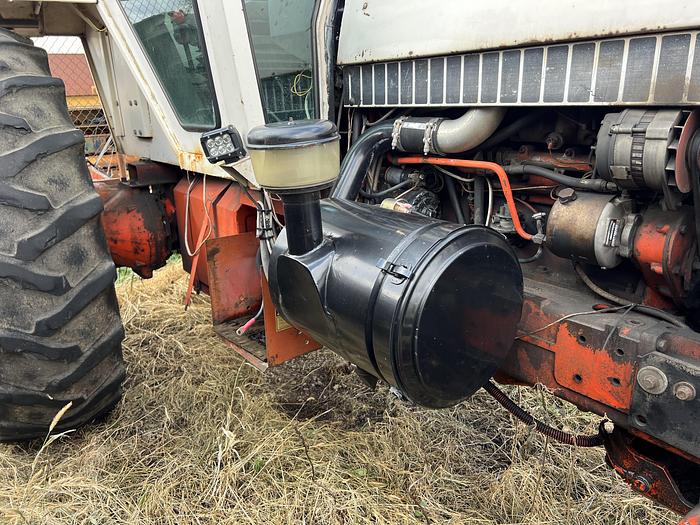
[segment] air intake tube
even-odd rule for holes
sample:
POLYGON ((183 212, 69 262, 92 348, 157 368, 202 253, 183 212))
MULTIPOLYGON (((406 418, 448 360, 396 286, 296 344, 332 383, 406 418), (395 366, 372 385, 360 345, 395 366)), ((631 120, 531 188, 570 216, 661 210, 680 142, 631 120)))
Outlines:
MULTIPOLYGON (((466 226, 409 214, 402 214, 345 199, 356 195, 372 157, 389 151, 391 130, 377 126, 359 140, 345 158, 332 198, 320 200, 309 197, 319 208, 322 230, 321 242, 296 243, 301 232, 314 231, 314 225, 291 224, 303 220, 287 214, 288 199, 284 201, 286 226, 274 245, 268 270, 270 289, 276 308, 287 320, 357 366, 392 385, 417 404, 435 408, 455 405, 483 386, 502 363, 512 345, 523 302, 523 286, 520 265, 505 238, 493 230, 480 226, 466 226)), ((318 191, 318 184, 303 183, 294 189, 293 167, 286 163, 288 176, 284 188, 289 196, 318 191)), ((299 121, 298 126, 315 126, 319 121, 299 121)), ((253 158, 256 175, 265 167, 253 158)), ((308 143, 302 148, 313 148, 306 153, 316 155, 314 144, 308 143)), ((275 132, 274 125, 263 127, 265 133, 275 132)), ((251 131, 254 144, 261 128, 251 131)), ((279 137, 271 142, 282 143, 286 138, 279 137)))

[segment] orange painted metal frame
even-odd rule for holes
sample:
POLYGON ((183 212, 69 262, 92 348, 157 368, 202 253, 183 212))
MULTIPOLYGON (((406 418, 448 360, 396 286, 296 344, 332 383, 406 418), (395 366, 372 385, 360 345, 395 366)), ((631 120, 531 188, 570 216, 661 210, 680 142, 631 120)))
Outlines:
MULTIPOLYGON (((183 179, 176 186, 174 192, 179 232, 184 235, 186 220, 189 246, 193 250, 202 243, 202 249, 193 256, 189 256, 182 240, 181 247, 184 268, 190 272, 190 293, 193 288, 204 290, 211 296, 212 315, 213 323, 217 325, 242 317, 255 315, 263 298, 265 302, 264 312, 266 359, 262 360, 234 342, 226 339, 228 344, 257 368, 264 369, 268 366, 277 365, 321 346, 305 334, 287 324, 275 311, 265 279, 259 269, 257 260, 258 240, 255 235, 256 223, 256 206, 236 182, 208 179, 205 186, 203 178, 199 177, 190 185, 190 181, 183 179), (189 217, 184 216, 188 210, 189 217)), ((278 214, 282 212, 281 203, 275 202, 275 207, 278 214)), ((258 192, 250 190, 251 196, 256 199, 260 196, 258 192)))
POLYGON ((321 348, 321 345, 306 334, 298 330, 287 323, 280 317, 273 304, 269 291, 269 285, 262 275, 262 287, 264 303, 265 330, 267 361, 271 366, 281 364, 289 360, 317 349, 321 348))
POLYGON ((257 263, 258 241, 253 231, 241 234, 211 239, 206 242, 206 253, 207 271, 209 279, 209 293, 211 301, 213 323, 217 324, 240 317, 254 315, 259 308, 262 298, 262 294, 260 282, 260 271, 257 263))

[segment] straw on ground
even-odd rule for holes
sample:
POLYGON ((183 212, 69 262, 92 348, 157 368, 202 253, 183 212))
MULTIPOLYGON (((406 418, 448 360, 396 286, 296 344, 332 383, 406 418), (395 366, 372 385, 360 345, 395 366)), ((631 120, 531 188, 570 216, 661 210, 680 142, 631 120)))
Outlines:
MULTIPOLYGON (((260 375, 213 335, 207 299, 199 295, 186 313, 181 306, 186 280, 181 270, 171 264, 150 281, 123 279, 118 289, 126 331, 125 352, 129 376, 123 402, 105 420, 51 442, 39 454, 42 444, 0 445, 0 523, 33 524, 218 524, 222 523, 391 524, 437 523, 502 524, 584 523, 597 525, 673 523, 673 516, 628 489, 605 465, 602 450, 575 449, 548 442, 511 418, 483 392, 456 408, 440 411, 422 410, 395 399, 384 386, 373 392, 364 387, 347 364, 326 350, 260 375)), ((581 432, 595 431, 598 419, 538 391, 510 389, 511 394, 546 422, 581 432)))

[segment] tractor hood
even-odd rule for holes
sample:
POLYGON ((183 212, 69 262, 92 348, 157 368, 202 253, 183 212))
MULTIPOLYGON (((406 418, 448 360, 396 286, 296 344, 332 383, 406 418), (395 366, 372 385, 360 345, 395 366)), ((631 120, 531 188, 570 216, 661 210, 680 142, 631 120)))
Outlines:
POLYGON ((338 63, 342 65, 396 60, 427 56, 448 55, 473 51, 643 33, 669 31, 700 26, 700 12, 695 1, 641 0, 563 0, 556 2, 545 2, 533 0, 491 0, 487 2, 464 0, 442 0, 438 2, 427 2, 423 0, 347 0, 342 22, 338 53, 338 63))

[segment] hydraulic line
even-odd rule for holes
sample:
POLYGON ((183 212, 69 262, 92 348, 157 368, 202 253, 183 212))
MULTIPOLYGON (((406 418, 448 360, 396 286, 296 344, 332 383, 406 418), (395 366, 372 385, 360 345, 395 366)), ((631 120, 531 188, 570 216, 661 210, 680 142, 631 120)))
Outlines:
POLYGON ((617 184, 600 179, 584 179, 568 176, 543 167, 524 164, 509 166, 504 167, 505 172, 510 175, 534 175, 543 177, 563 185, 578 189, 605 192, 616 192, 618 189, 617 184))
POLYGON ((489 381, 483 387, 496 401, 517 418, 528 426, 534 426, 535 430, 554 440, 567 445, 582 447, 594 447, 601 446, 604 442, 604 438, 601 432, 594 435, 576 435, 560 430, 553 428, 538 420, 518 405, 496 386, 493 382, 489 381))
POLYGON ((536 253, 531 256, 524 258, 518 258, 519 263, 524 264, 530 263, 535 261, 539 259, 542 255, 543 254, 543 250, 542 245, 539 245, 537 250, 536 253))
POLYGON ((508 177, 502 166, 493 162, 459 159, 433 157, 411 156, 399 157, 395 159, 398 164, 426 164, 447 166, 451 166, 459 168, 480 169, 490 171, 494 173, 498 176, 505 199, 513 221, 513 225, 518 235, 524 239, 529 241, 533 240, 533 235, 525 231, 520 221, 508 177))

